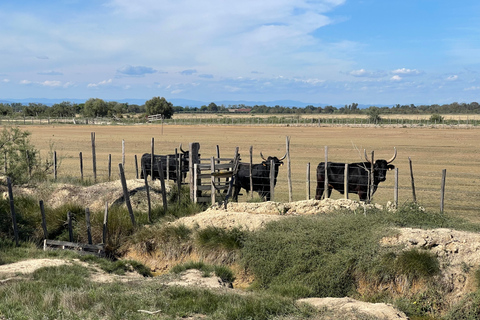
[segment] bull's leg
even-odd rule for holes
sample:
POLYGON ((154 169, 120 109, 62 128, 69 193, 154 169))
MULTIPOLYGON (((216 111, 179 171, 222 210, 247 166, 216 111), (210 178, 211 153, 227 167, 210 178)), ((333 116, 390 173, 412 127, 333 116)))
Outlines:
POLYGON ((332 192, 332 188, 333 189, 331 185, 329 185, 326 191, 326 197, 329 198, 330 198, 332 192))
POLYGON ((358 190, 358 193, 360 201, 366 202, 365 201, 367 200, 368 196, 368 192, 360 190, 359 192, 358 190))
POLYGON ((319 181, 321 180, 317 181, 316 194, 315 199, 317 200, 321 200, 324 190, 324 181, 319 181))
POLYGON ((238 196, 240 192, 241 188, 240 187, 235 185, 234 187, 234 191, 233 194, 232 199, 234 202, 238 202, 238 196))

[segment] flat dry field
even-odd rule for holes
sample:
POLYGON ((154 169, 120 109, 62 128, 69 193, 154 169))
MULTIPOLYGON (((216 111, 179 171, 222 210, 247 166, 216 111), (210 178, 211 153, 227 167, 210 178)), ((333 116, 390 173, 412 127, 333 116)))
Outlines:
MULTIPOLYGON (((45 125, 21 127, 32 133, 31 140, 45 157, 52 143, 61 161, 58 176, 80 176, 79 151, 83 154, 85 178, 93 178, 92 163, 91 132, 96 132, 97 179, 106 179, 108 154, 112 155, 112 176, 118 178, 118 165, 122 160, 122 140, 125 141, 126 162, 125 167, 127 178, 135 178, 134 154, 140 161, 141 154, 151 152, 151 139, 155 138, 155 154, 173 153, 181 142, 186 150, 190 142, 200 142, 202 158, 214 156, 218 144, 222 157, 232 157, 237 145, 244 161, 248 161, 250 145, 254 148, 254 162, 261 162, 259 154, 283 156, 286 150, 285 144, 286 136, 290 136, 291 166, 294 201, 305 200, 307 194, 306 181, 307 163, 311 163, 311 198, 315 196, 316 166, 325 158, 325 146, 328 146, 329 161, 354 162, 363 161, 363 148, 369 153, 375 149, 375 159, 389 159, 393 154, 393 148, 397 147, 398 155, 393 164, 399 168, 399 203, 412 201, 412 192, 408 157, 412 159, 417 201, 429 210, 440 211, 440 192, 443 169, 447 169, 445 203, 445 212, 455 214, 476 221, 480 221, 480 193, 478 186, 480 179, 480 128, 432 128, 428 127, 410 128, 374 127, 309 127, 265 126, 209 126, 203 125, 189 126, 144 124, 132 126, 45 125)), ((389 171, 386 181, 382 183, 374 196, 374 202, 382 204, 393 200, 394 173, 389 171)), ((280 168, 278 183, 275 192, 275 200, 285 202, 289 200, 287 184, 287 165, 280 168)), ((344 197, 334 190, 332 198, 344 197)), ((350 198, 358 200, 358 195, 350 194, 350 198)), ((249 199, 245 196, 239 200, 249 199)))

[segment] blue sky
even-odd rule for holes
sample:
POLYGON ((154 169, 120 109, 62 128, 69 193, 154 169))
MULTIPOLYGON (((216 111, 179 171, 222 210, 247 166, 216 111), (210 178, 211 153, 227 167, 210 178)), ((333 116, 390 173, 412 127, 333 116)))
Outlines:
POLYGON ((390 105, 399 104, 426 104, 480 101, 480 2, 476 0, 365 0, 361 1, 345 0, 208 0, 62 0, 1 0, 0 5, 0 100, 31 98, 74 99, 102 98, 109 101, 131 98, 148 100, 155 96, 206 101, 266 101, 290 99, 309 103, 390 105))

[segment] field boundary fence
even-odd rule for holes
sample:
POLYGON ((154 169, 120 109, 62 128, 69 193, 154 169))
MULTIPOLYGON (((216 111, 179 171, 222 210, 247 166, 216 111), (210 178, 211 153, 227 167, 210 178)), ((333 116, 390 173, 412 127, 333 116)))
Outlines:
POLYGON ((209 116, 205 114, 192 114, 192 117, 187 117, 164 119, 162 115, 151 115, 144 118, 133 115, 128 115, 124 117, 97 117, 93 118, 79 117, 58 117, 22 116, 0 116, 0 123, 8 125, 39 125, 62 124, 87 125, 109 125, 114 124, 121 125, 144 124, 154 124, 161 120, 161 125, 227 125, 250 126, 303 126, 307 127, 336 126, 364 127, 377 126, 453 128, 460 127, 480 127, 480 121, 474 115, 472 119, 458 116, 458 118, 452 117, 447 119, 437 120, 432 120, 420 116, 416 118, 408 117, 402 117, 402 115, 385 115, 386 117, 379 121, 373 120, 367 116, 363 115, 354 116, 342 115, 335 116, 330 114, 325 116, 316 115, 308 116, 273 114, 270 116, 262 114, 252 114, 249 116, 237 116, 218 114, 209 116))

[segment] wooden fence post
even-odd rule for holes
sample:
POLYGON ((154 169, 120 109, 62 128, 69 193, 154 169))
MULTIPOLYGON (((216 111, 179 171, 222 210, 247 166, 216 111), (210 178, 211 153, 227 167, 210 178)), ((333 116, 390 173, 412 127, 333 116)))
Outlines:
POLYGON ((122 139, 122 166, 125 167, 125 140, 122 139))
POLYGON ((306 178, 306 200, 310 200, 310 163, 311 162, 307 163, 306 178))
POLYGON ((124 170, 123 166, 120 162, 119 164, 120 178, 121 180, 124 196, 125 201, 129 212, 133 227, 136 228, 136 224, 134 215, 130 200, 129 194, 125 178, 124 170))
POLYGON ((94 178, 94 182, 98 181, 97 180, 96 163, 96 152, 95 147, 96 149, 95 142, 95 132, 92 132, 91 134, 92 152, 93 171, 94 178))
POLYGON ((151 141, 151 164, 150 170, 151 168, 151 179, 154 180, 154 139, 152 136, 151 141))
POLYGON ((16 246, 20 245, 19 244, 18 225, 17 227, 16 215, 15 211, 13 193, 12 186, 10 177, 7 177, 8 192, 9 198, 10 208, 12 219, 12 223, 14 231, 14 234, 16 246))
POLYGON ((84 178, 83 171, 83 161, 82 152, 79 153, 80 163, 80 167, 81 181, 83 181, 83 176, 84 178))
POLYGON ((349 198, 348 194, 349 180, 349 164, 347 163, 345 164, 344 175, 344 195, 345 199, 347 199, 349 198))
POLYGON ((417 202, 416 197, 415 189, 414 178, 412 164, 411 158, 409 156, 409 164, 410 168, 411 184, 412 188, 413 202, 415 203, 417 202))
POLYGON ((40 200, 39 203, 41 213, 42 221, 42 227, 44 235, 44 239, 47 239, 48 235, 46 221, 46 217, 44 208, 44 204, 43 200, 40 200))
POLYGON ((270 201, 274 201, 274 195, 275 177, 275 165, 274 160, 271 160, 270 163, 270 201))
POLYGON ((211 157, 211 196, 211 203, 212 205, 216 203, 216 199, 215 180, 215 158, 213 157, 211 157))
POLYGON ((110 153, 108 156, 108 181, 112 180, 111 179, 111 160, 112 158, 110 153))
POLYGON ((292 188, 291 171, 290 152, 290 137, 288 136, 286 136, 286 144, 287 164, 287 178, 288 184, 289 198, 289 202, 292 202, 292 188))
POLYGON ((394 205, 397 210, 398 208, 398 193, 399 187, 398 189, 399 179, 399 169, 397 168, 395 168, 395 172, 394 187, 394 205))
POLYGON ((369 175, 370 179, 368 189, 368 196, 367 203, 371 203, 373 195, 374 185, 374 175, 375 177, 374 170, 374 166, 375 162, 374 157, 374 151, 372 151, 371 154, 371 159, 370 177, 369 175))
POLYGON ((192 143, 190 143, 189 148, 189 162, 190 184, 190 197, 192 201, 197 198, 197 192, 196 194, 197 186, 197 177, 195 164, 199 164, 199 154, 200 144, 196 142, 192 143))
POLYGON ((136 174, 136 179, 140 179, 139 178, 138 162, 137 156, 135 153, 134 157, 136 174))
POLYGON ((253 175, 252 171, 253 165, 253 146, 250 146, 250 156, 249 171, 250 189, 250 196, 252 200, 253 198, 253 175))
POLYGON ((329 198, 328 189, 328 146, 325 146, 325 171, 324 188, 324 192, 323 197, 324 199, 329 198))
POLYGON ((53 158, 54 174, 54 179, 56 182, 57 178, 57 155, 56 151, 54 151, 53 158))
POLYGON ((105 202, 105 208, 103 226, 103 236, 102 234, 103 244, 105 245, 107 244, 108 230, 108 202, 105 202))
POLYGON ((440 211, 443 215, 444 211, 444 202, 445 192, 446 174, 446 169, 443 169, 442 172, 442 176, 441 193, 440 210, 440 211))
POLYGON ((183 153, 181 154, 179 154, 177 148, 175 148, 176 169, 177 183, 177 192, 178 196, 177 199, 177 203, 180 204, 181 200, 181 188, 183 173, 182 171, 183 167, 183 153))

